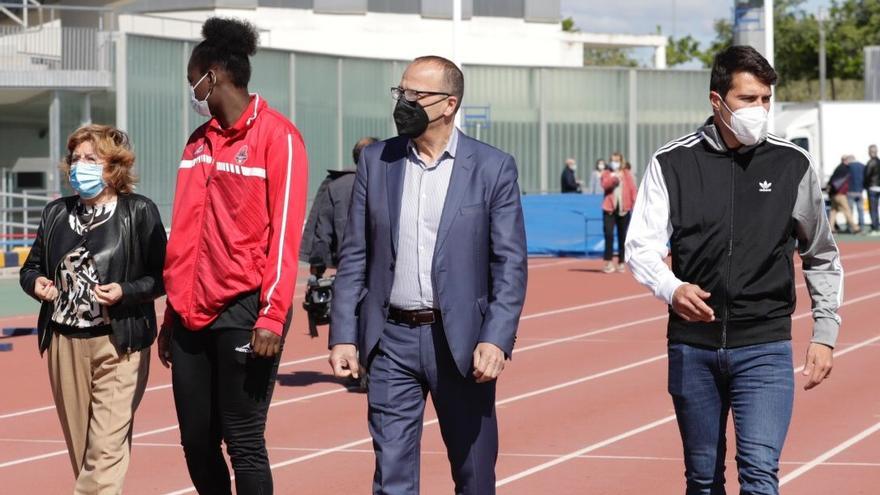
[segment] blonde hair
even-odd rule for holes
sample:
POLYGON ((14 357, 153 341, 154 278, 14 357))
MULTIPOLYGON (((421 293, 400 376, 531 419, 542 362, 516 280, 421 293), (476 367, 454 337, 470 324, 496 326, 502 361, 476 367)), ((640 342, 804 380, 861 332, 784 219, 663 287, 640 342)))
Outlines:
POLYGON ((73 154, 77 147, 86 141, 92 143, 96 154, 105 163, 104 176, 108 186, 123 194, 133 193, 138 178, 133 171, 135 160, 135 155, 131 148, 128 134, 112 126, 91 124, 79 128, 69 136, 67 144, 67 155, 60 165, 60 170, 69 175, 73 159, 73 154))

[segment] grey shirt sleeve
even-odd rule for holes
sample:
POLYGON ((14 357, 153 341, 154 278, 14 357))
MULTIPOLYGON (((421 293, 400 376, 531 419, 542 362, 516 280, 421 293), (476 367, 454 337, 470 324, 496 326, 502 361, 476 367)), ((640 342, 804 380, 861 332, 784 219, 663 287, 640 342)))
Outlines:
POLYGON ((793 216, 795 222, 799 253, 803 263, 803 271, 812 302, 812 311, 814 322, 812 342, 834 347, 839 332, 840 318, 837 313, 843 297, 843 273, 838 247, 831 232, 829 221, 825 212, 824 200, 819 180, 812 164, 804 175, 799 185, 793 216))

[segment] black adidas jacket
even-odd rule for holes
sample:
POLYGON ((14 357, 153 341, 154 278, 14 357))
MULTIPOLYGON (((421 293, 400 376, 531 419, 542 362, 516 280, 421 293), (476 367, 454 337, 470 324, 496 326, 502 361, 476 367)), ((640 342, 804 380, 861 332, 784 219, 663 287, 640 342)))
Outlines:
POLYGON ((814 328, 813 341, 834 347, 840 322, 837 312, 841 300, 843 275, 838 251, 827 220, 819 179, 806 152, 790 142, 774 136, 756 145, 729 151, 710 120, 696 132, 667 144, 655 153, 639 191, 626 244, 627 261, 636 279, 669 305, 676 289, 683 283, 694 283, 712 294, 707 303, 715 312, 715 322, 687 322, 670 309, 668 336, 670 341, 714 348, 743 346, 791 339, 791 317, 796 303, 793 259, 795 248, 799 251, 813 305, 814 328), (672 271, 664 262, 671 247, 672 271))

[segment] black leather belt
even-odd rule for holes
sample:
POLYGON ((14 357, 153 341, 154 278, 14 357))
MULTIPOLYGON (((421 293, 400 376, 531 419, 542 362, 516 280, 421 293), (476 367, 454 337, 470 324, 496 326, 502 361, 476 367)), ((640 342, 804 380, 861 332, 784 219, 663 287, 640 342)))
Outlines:
POLYGON ((441 314, 439 310, 433 309, 404 310, 390 306, 387 319, 393 323, 411 326, 411 327, 432 324, 441 320, 441 314))

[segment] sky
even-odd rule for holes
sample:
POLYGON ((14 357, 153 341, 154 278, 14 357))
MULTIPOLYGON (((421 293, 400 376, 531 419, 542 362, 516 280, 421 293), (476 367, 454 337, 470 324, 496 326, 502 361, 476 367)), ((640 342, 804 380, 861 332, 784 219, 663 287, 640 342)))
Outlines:
MULTIPOLYGON (((733 0, 561 0, 561 12, 563 18, 572 17, 580 30, 587 32, 641 34, 655 34, 659 24, 663 34, 681 37, 689 34, 699 41, 702 48, 709 44, 714 37, 713 23, 716 18, 727 17, 732 20, 733 12, 733 0)), ((804 5, 805 10, 815 12, 820 7, 829 8, 831 0, 807 0, 804 5)), ((652 59, 651 50, 637 50, 634 54, 641 62, 649 64, 652 59)))

